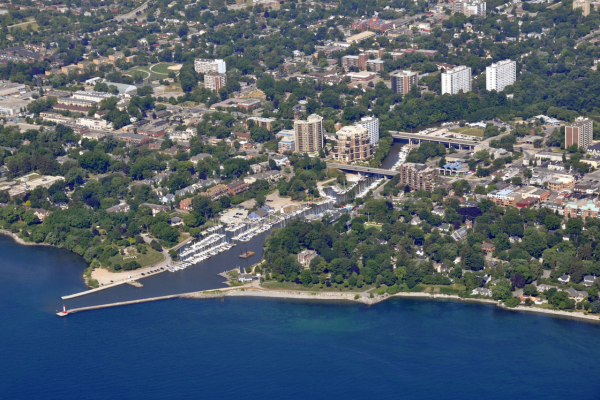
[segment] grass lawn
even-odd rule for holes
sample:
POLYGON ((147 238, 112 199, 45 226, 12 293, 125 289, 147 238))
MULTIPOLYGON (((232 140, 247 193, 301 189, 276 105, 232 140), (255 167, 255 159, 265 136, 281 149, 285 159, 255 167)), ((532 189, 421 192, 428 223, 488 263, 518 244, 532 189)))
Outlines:
MULTIPOLYGON (((150 71, 156 74, 168 75, 170 71, 168 68, 169 67, 176 64, 170 63, 160 63, 158 64, 153 65, 150 67, 150 71)), ((171 71, 173 72, 177 73, 177 71, 171 71)))
POLYGON ((324 287, 321 290, 318 285, 313 285, 313 287, 305 287, 300 284, 296 284, 292 282, 284 282, 270 281, 268 282, 264 282, 261 286, 267 289, 278 290, 291 290, 313 292, 335 292, 342 293, 340 292, 359 293, 368 290, 373 286, 365 285, 361 288, 356 287, 351 290, 347 288, 342 287, 338 288, 334 288, 333 285, 330 288, 324 287))
POLYGON ((466 127, 462 127, 451 129, 450 132, 459 133, 465 135, 475 136, 479 137, 483 137, 484 131, 483 129, 479 128, 473 128, 465 126, 466 127))
POLYGON ((136 261, 143 267, 149 266, 153 264, 159 263, 165 259, 163 254, 159 252, 149 248, 148 249, 146 254, 140 254, 136 253, 129 256, 124 256, 128 258, 124 260, 122 255, 118 254, 114 256, 109 259, 113 265, 118 263, 118 264, 122 265, 127 262, 136 261), (134 256, 136 258, 130 258, 134 256))

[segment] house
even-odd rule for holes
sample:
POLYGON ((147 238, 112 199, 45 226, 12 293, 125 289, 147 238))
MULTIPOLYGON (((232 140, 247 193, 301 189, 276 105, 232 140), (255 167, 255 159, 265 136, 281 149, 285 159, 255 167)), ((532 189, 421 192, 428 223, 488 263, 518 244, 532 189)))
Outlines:
POLYGON ((181 199, 179 207, 181 210, 188 211, 192 210, 192 198, 187 198, 182 200, 181 199))
POLYGON ((238 282, 250 282, 253 280, 253 276, 251 274, 245 273, 244 274, 240 274, 238 277, 238 282))
POLYGON ((490 289, 482 288, 477 288, 472 291, 472 295, 476 295, 492 297, 492 292, 490 289))
POLYGON ((566 274, 564 274, 558 278, 558 282, 562 284, 565 284, 569 282, 570 280, 570 275, 566 274))
POLYGON ((537 284, 537 289, 539 292, 543 292, 551 289, 555 289, 559 291, 563 291, 559 287, 551 285, 543 284, 539 284, 538 286, 537 284))
POLYGON ((593 275, 586 275, 583 280, 583 284, 588 287, 592 286, 596 277, 593 275))
POLYGON ((578 302, 585 300, 588 297, 588 293, 584 291, 578 291, 571 287, 565 290, 568 294, 569 298, 574 300, 578 302))
POLYGON ((201 153, 194 156, 190 157, 190 161, 195 165, 197 165, 198 162, 203 160, 208 157, 211 157, 211 155, 206 153, 201 153))
POLYGON ((255 211, 251 212, 248 216, 248 218, 255 219, 261 219, 270 214, 265 210, 261 208, 260 208, 255 211))
POLYGON ((168 220, 169 225, 174 226, 183 225, 183 221, 182 218, 178 217, 174 217, 168 220))
POLYGON ((422 222, 420 218, 418 216, 414 216, 411 221, 410 223, 412 226, 416 226, 420 224, 422 222))
POLYGON ((126 203, 121 203, 121 204, 110 207, 106 209, 107 214, 108 213, 121 212, 127 212, 130 210, 130 206, 126 203))
POLYGON ((173 203, 175 200, 175 195, 173 194, 167 194, 163 196, 162 195, 161 202, 164 204, 173 203))
POLYGON ((309 265, 310 263, 317 255, 316 251, 306 249, 308 250, 304 250, 298 254, 298 262, 303 265, 309 265))
POLYGON ((521 242, 521 238, 517 236, 510 236, 509 239, 510 243, 516 243, 521 242))
POLYGON ((442 223, 439 228, 439 230, 445 232, 449 232, 451 225, 447 223, 442 223))
POLYGON ((169 209, 169 207, 164 205, 160 205, 148 203, 143 203, 139 205, 142 206, 149 206, 152 211, 152 215, 155 216, 160 212, 167 212, 169 209))
POLYGON ((42 209, 34 209, 34 215, 41 221, 43 221, 49 214, 48 210, 42 209))
POLYGON ((495 247, 493 244, 489 243, 483 243, 482 246, 482 250, 487 254, 492 253, 495 251, 495 247))
POLYGON ((467 232, 468 234, 466 227, 462 227, 452 233, 452 237, 457 241, 459 241, 464 240, 467 236, 467 232))
POLYGON ((443 218, 445 215, 445 210, 441 207, 435 207, 431 212, 431 213, 439 216, 443 218))

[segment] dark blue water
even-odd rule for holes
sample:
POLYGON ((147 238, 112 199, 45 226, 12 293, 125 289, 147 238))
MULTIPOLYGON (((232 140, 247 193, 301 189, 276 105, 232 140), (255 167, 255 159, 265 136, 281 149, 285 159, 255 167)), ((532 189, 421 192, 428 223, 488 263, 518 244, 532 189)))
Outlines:
POLYGON ((562 399, 575 396, 580 399, 600 399, 599 363, 600 349, 600 325, 556 318, 503 311, 491 306, 453 302, 399 299, 368 307, 353 304, 259 299, 172 300, 79 313, 61 319, 54 315, 60 295, 82 289, 80 259, 64 251, 48 248, 19 246, 0 236, 0 306, 3 312, 0 328, 0 399, 163 399, 167 398, 200 399, 240 399, 375 398, 379 396, 407 399, 502 399, 523 398, 562 399))

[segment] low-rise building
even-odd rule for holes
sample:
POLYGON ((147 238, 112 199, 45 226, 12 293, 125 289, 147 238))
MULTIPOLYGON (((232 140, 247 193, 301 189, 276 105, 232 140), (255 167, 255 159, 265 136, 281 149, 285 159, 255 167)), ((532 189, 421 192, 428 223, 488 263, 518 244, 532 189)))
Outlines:
POLYGON ((181 210, 188 211, 192 210, 192 198, 187 198, 182 200, 181 199, 179 207, 181 210))
POLYGON ((309 249, 301 251, 298 255, 298 262, 304 266, 308 266, 313 259, 317 256, 317 252, 313 250, 307 250, 309 249))
POLYGON ((242 180, 238 180, 232 182, 227 185, 228 192, 233 196, 244 192, 248 190, 248 185, 242 180))
POLYGON ((126 203, 121 203, 121 204, 110 207, 106 209, 107 214, 108 213, 121 212, 127 212, 130 210, 130 206, 126 203))

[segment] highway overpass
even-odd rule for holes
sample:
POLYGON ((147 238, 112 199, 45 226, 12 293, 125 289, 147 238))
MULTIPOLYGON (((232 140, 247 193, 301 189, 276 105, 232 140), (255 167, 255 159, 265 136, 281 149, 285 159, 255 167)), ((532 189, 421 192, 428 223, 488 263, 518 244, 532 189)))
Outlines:
POLYGON ((447 146, 452 146, 460 150, 473 150, 476 145, 482 142, 476 141, 461 139, 447 137, 443 137, 428 135, 424 135, 416 134, 405 132, 398 132, 390 131, 391 136, 396 140, 405 140, 409 142, 409 144, 419 144, 424 141, 427 141, 437 143, 441 143, 447 146))
POLYGON ((338 163, 327 162, 327 168, 334 168, 346 171, 358 172, 362 174, 378 175, 388 177, 392 177, 398 174, 399 172, 394 170, 390 170, 377 168, 366 167, 362 166, 350 165, 338 163))

